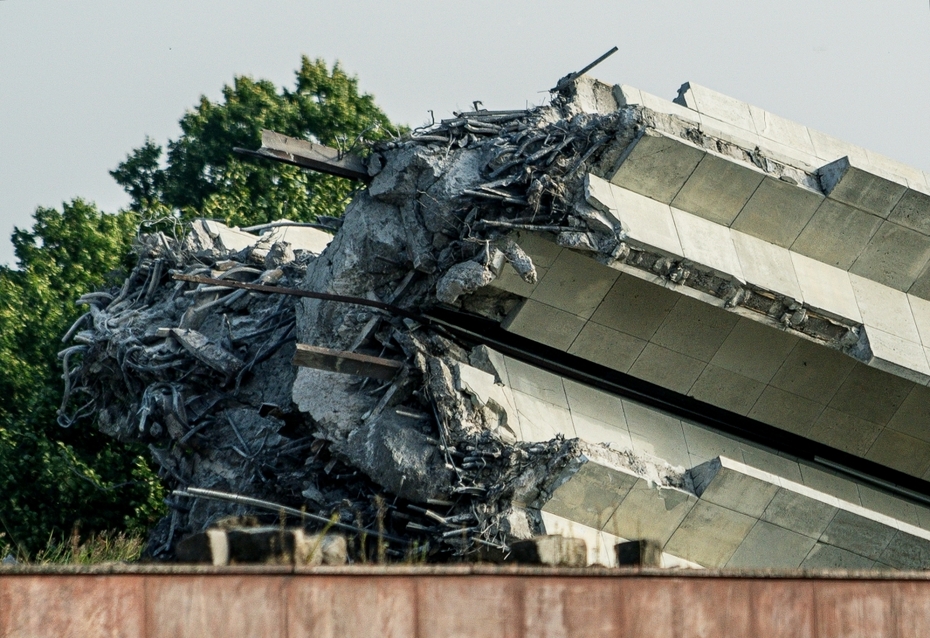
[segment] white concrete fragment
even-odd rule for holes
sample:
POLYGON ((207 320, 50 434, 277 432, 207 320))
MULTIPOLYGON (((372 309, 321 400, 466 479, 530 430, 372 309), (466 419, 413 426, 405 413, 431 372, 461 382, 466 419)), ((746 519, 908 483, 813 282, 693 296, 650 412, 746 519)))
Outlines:
POLYGON ((821 167, 819 174, 824 192, 828 197, 855 207, 883 218, 887 217, 903 195, 907 188, 906 182, 900 183, 884 175, 870 165, 861 165, 847 156, 821 167))

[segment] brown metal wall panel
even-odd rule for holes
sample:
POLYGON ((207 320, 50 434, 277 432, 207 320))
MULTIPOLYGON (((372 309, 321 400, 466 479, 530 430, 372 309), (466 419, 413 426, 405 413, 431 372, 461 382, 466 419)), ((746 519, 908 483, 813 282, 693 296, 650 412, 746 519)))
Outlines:
POLYGON ((348 576, 296 577, 288 582, 288 638, 409 638, 416 635, 416 583, 411 577, 384 577, 362 578, 348 576))
POLYGON ((894 624, 891 589, 888 582, 855 582, 834 581, 818 583, 814 596, 816 609, 818 638, 890 638, 897 636, 894 624))
POLYGON ((142 580, 134 576, 25 576, 10 578, 0 578, 0 638, 29 638, 45 636, 81 638, 87 636, 136 638, 144 635, 144 594, 142 580))
POLYGON ((745 583, 752 606, 750 635, 759 638, 816 638, 815 628, 814 586, 812 581, 800 580, 758 580, 745 583))
POLYGON ((528 579, 524 581, 523 626, 523 635, 527 637, 564 638, 597 638, 622 635, 620 624, 621 589, 618 582, 608 579, 595 580, 551 579, 528 579))
POLYGON ((893 609, 895 624, 896 636, 903 638, 914 636, 924 636, 930 634, 930 590, 924 582, 895 582, 890 584, 894 605, 893 609))
POLYGON ((490 576, 478 579, 467 576, 425 577, 417 580, 417 607, 417 637, 449 636, 475 638, 522 638, 523 602, 523 579, 504 576, 490 576))
POLYGON ((201 638, 207 636, 220 636, 227 638, 251 636, 273 638, 287 638, 287 611, 285 588, 288 577, 256 575, 204 576, 174 576, 147 577, 145 586, 147 638, 201 638))
POLYGON ((675 578, 664 579, 638 578, 630 578, 618 582, 620 603, 620 622, 621 630, 618 635, 623 637, 662 638, 674 638, 677 620, 676 615, 682 600, 678 592, 681 581, 675 578))

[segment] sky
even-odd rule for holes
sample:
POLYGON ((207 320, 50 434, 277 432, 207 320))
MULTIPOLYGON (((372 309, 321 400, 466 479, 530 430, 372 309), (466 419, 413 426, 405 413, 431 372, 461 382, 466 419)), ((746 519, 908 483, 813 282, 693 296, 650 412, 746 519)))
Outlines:
POLYGON ((162 144, 179 135, 178 119, 204 95, 216 101, 235 75, 248 75, 291 87, 301 55, 342 63, 394 122, 418 126, 434 111, 439 119, 480 99, 486 109, 508 109, 543 103, 559 77, 583 67, 616 44, 620 50, 590 73, 605 82, 628 84, 671 100, 682 83, 692 81, 925 170, 930 170, 930 8, 929 0, 624 0, 446 1, 186 0, 0 0, 0 264, 16 265, 9 237, 14 227, 29 227, 36 206, 54 207, 79 196, 107 211, 114 212, 129 201, 108 173, 148 136, 162 144))

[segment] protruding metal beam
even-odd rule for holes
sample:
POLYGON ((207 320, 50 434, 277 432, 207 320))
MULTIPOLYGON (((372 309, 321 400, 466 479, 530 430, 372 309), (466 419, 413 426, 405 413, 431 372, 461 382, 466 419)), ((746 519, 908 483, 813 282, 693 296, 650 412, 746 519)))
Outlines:
POLYGON ((233 148, 237 153, 270 159, 286 163, 324 173, 368 183, 372 179, 368 174, 364 160, 357 155, 343 152, 327 146, 296 138, 289 137, 269 130, 262 130, 262 147, 256 151, 240 148, 233 148))
POLYGON ((303 344, 297 344, 293 361, 295 365, 328 371, 357 375, 382 380, 391 380, 404 366, 404 362, 350 352, 331 349, 303 344))

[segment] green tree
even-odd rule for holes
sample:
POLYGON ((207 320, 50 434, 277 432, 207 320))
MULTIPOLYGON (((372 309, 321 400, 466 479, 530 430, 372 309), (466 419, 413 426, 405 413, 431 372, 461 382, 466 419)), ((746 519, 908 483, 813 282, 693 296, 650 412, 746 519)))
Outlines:
POLYGON ((337 63, 330 70, 324 61, 302 58, 294 89, 278 91, 272 82, 237 76, 231 86, 224 86, 222 103, 215 103, 202 96, 199 104, 180 119, 181 137, 170 141, 164 166, 162 148, 148 139, 111 173, 132 199, 131 208, 149 217, 157 217, 166 210, 179 211, 184 219, 201 216, 219 219, 234 225, 246 226, 286 218, 299 221, 312 221, 319 215, 340 216, 352 188, 352 182, 278 163, 241 157, 232 151, 235 146, 254 150, 260 146, 262 128, 340 148, 364 151, 359 141, 381 139, 398 132, 368 94, 359 94, 356 79, 347 75, 337 63))
POLYGON ((61 336, 84 310, 73 303, 81 293, 102 286, 113 272, 126 264, 138 217, 128 212, 112 215, 101 213, 93 205, 78 199, 63 205, 62 209, 38 208, 31 230, 16 229, 12 237, 19 268, 0 267, 0 398, 0 520, 1 546, 5 542, 28 554, 45 546, 51 536, 62 537, 78 524, 87 532, 110 528, 143 530, 160 512, 161 488, 140 453, 98 433, 88 421, 65 430, 57 426, 56 413, 62 398, 61 366, 56 353, 62 348, 61 336))

